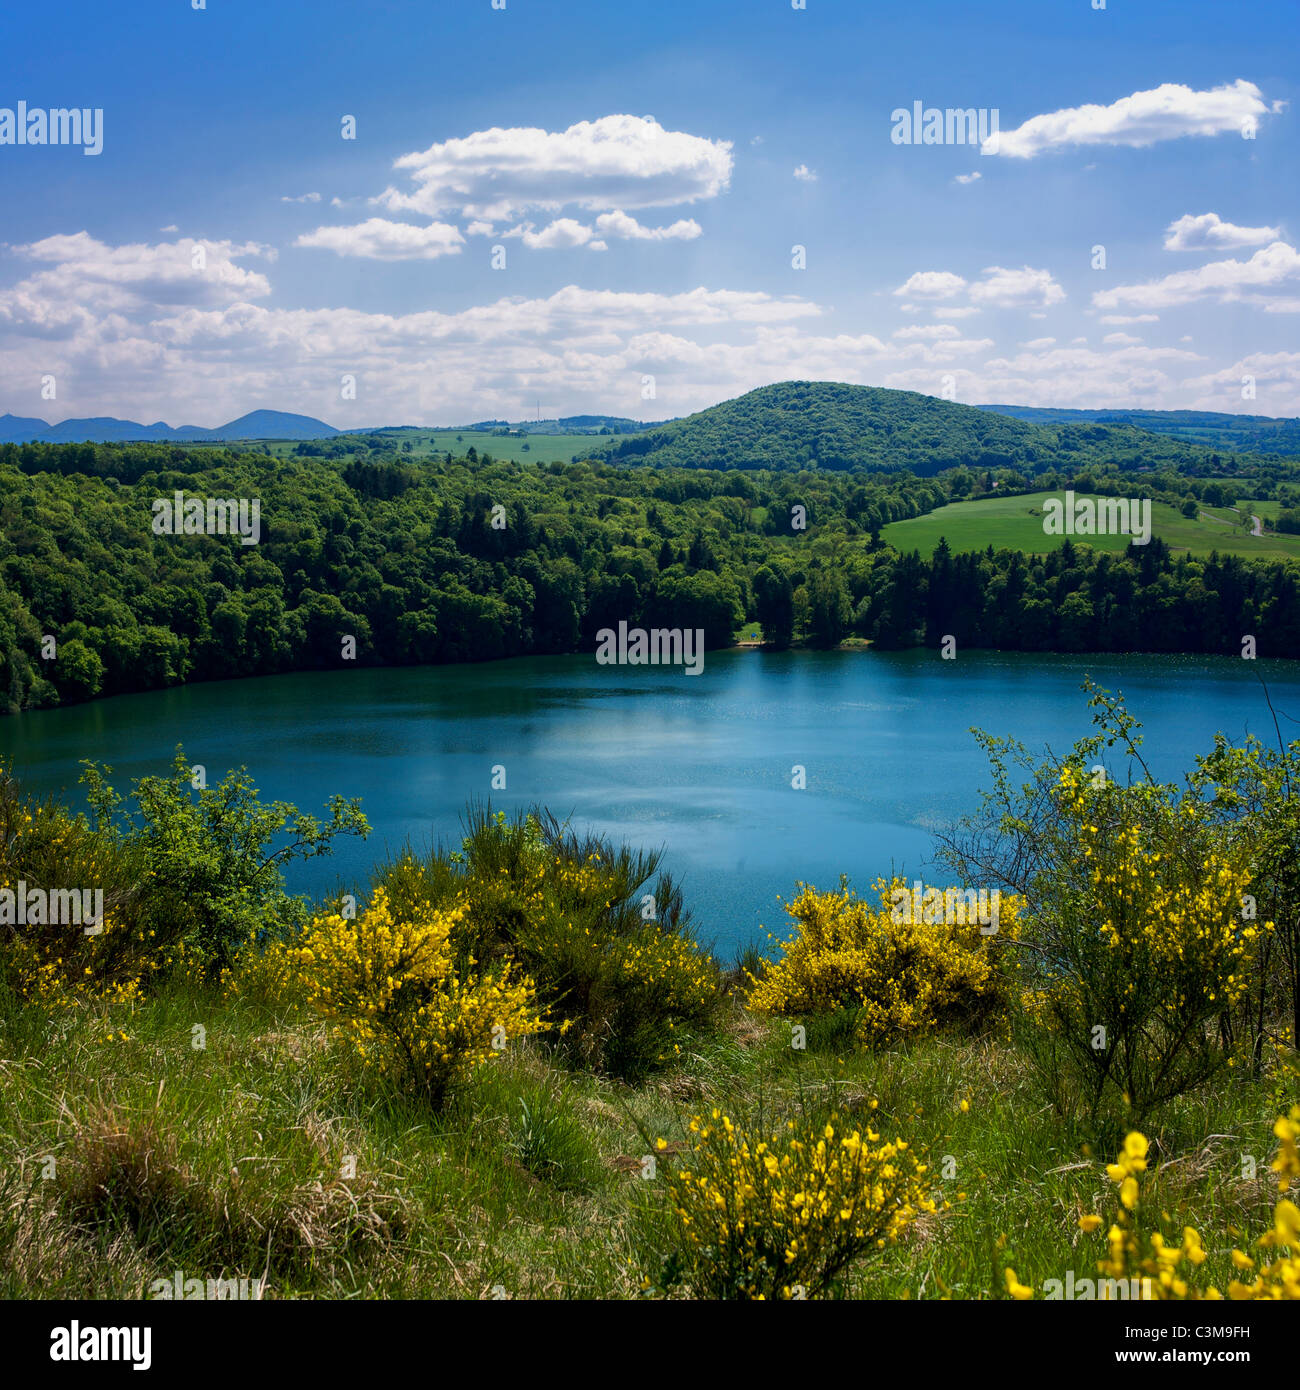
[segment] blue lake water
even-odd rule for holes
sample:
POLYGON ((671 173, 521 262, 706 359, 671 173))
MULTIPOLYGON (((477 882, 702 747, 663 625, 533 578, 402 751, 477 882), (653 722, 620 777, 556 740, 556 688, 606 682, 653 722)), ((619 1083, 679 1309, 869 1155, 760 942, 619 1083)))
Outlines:
POLYGON ((290 887, 313 894, 364 882, 371 863, 406 842, 457 841, 464 804, 474 796, 510 811, 540 801, 561 817, 644 847, 663 847, 704 939, 729 958, 741 944, 787 927, 776 897, 793 893, 796 879, 833 887, 844 872, 861 888, 892 869, 920 877, 933 868, 932 830, 975 808, 988 771, 970 727, 1062 750, 1092 729, 1082 682, 1086 675, 1123 694, 1146 731, 1145 755, 1157 776, 1179 777, 1220 730, 1238 738, 1248 729, 1272 740, 1273 726, 1258 678, 1265 678, 1289 739, 1300 731, 1300 664, 1196 657, 1113 657, 972 653, 944 662, 933 652, 733 652, 710 653, 698 678, 675 669, 598 666, 590 655, 516 660, 478 665, 313 673, 190 686, 0 720, 0 752, 32 790, 78 797, 79 759, 109 763, 120 790, 134 777, 165 771, 177 742, 214 784, 229 767, 247 765, 265 799, 280 798, 317 813, 332 793, 360 797, 374 829, 368 842, 343 841, 335 855, 293 867, 290 887), (791 789, 793 766, 806 768, 807 788, 791 789), (495 765, 505 766, 506 790, 491 790, 495 765))

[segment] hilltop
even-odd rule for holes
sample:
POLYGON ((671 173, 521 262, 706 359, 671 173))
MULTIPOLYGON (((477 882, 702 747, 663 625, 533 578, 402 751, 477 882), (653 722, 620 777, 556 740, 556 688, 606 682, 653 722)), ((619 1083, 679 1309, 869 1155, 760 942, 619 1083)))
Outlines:
POLYGON ((315 418, 293 413, 265 409, 250 412, 224 425, 212 429, 188 425, 174 428, 161 421, 146 425, 135 421, 108 417, 70 418, 54 426, 39 418, 20 417, 9 414, 0 416, 0 443, 45 442, 50 443, 97 442, 208 442, 261 439, 320 439, 341 433, 333 427, 315 418))
POLYGON ((795 381, 766 386, 697 413, 593 449, 591 455, 607 461, 672 467, 797 469, 801 468, 909 470, 925 477, 962 465, 979 469, 1013 467, 1030 474, 1053 468, 1075 469, 1095 460, 1145 468, 1194 463, 1208 474, 1217 468, 1209 449, 1124 424, 1105 425, 1090 421, 1034 424, 981 408, 907 391, 836 383, 795 381))

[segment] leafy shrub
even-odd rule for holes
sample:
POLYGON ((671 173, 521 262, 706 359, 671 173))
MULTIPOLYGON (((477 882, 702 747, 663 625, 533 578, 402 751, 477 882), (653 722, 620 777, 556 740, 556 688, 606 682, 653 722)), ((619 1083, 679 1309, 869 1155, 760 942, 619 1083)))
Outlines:
POLYGON ((1111 1108, 1140 1119, 1157 1106, 1203 1083, 1228 1061, 1228 1050, 1215 1023, 1241 999, 1249 984, 1253 952, 1272 924, 1242 918, 1250 875, 1206 836, 1203 808, 1188 800, 1171 803, 1151 789, 1096 782, 1072 763, 1059 771, 1057 801, 1063 848, 1039 887, 1033 926, 1016 946, 1021 990, 1017 1031, 1032 1055, 1051 1098, 1064 1109, 1079 1095, 1091 1117, 1111 1108))
POLYGON ((105 779, 109 770, 87 762, 83 779, 99 831, 116 833, 141 855, 145 874, 167 897, 171 918, 216 970, 229 964, 232 954, 246 938, 262 939, 306 918, 305 903, 284 893, 282 867, 290 861, 330 854, 337 835, 367 835, 370 829, 357 801, 337 796, 330 799, 327 822, 301 813, 290 802, 262 803, 246 770, 229 771, 218 786, 194 788, 191 768, 178 745, 170 776, 138 779, 131 792, 139 810, 132 815, 123 811, 124 800, 105 779), (272 842, 287 830, 289 841, 273 849, 272 842))
POLYGON ((442 1106, 451 1087, 499 1056, 508 1042, 546 1029, 535 1006, 532 983, 527 977, 513 979, 508 961, 486 974, 457 966, 450 936, 463 911, 432 912, 412 921, 395 917, 382 890, 377 890, 369 907, 355 920, 333 913, 317 916, 291 952, 308 1005, 336 1023, 366 1062, 401 1083, 419 1088, 435 1106, 442 1106))
POLYGON ((0 769, 0 887, 14 893, 14 920, 0 922, 0 984, 14 1001, 58 1008, 91 998, 124 1003, 137 997, 144 981, 159 965, 181 931, 165 910, 164 894, 149 879, 146 859, 141 850, 108 828, 97 827, 57 805, 26 796, 7 770, 0 769), (102 920, 93 924, 94 902, 85 920, 50 922, 48 916, 69 917, 73 899, 78 917, 83 913, 82 891, 102 894, 102 920), (40 890, 49 911, 25 912, 26 922, 18 922, 17 895, 24 892, 29 909, 32 889, 40 890), (75 898, 56 905, 52 894, 70 892, 75 898))
POLYGON ((833 1114, 821 1129, 797 1126, 793 1120, 775 1135, 746 1130, 717 1108, 708 1116, 691 1119, 692 1160, 668 1173, 674 1247, 663 1260, 660 1277, 665 1289, 683 1281, 698 1297, 733 1300, 822 1297, 835 1291, 849 1266, 894 1242, 921 1214, 938 1210, 921 1179, 927 1170, 903 1140, 882 1143, 879 1133, 844 1129, 833 1114))
POLYGON ((953 899, 951 913, 938 907, 932 895, 923 913, 896 911, 897 893, 912 898, 903 879, 878 880, 879 909, 858 898, 843 881, 838 892, 819 893, 805 884, 787 910, 797 926, 794 935, 780 946, 782 954, 759 978, 751 976, 747 1003, 756 1010, 787 1015, 829 1014, 854 1010, 857 1036, 864 1044, 877 1044, 959 1022, 971 1027, 988 1021, 1004 1002, 1004 986, 998 963, 1004 942, 1018 931, 1019 901, 1011 897, 1000 901, 997 933, 983 934, 976 914, 965 899, 953 899))
POLYGON ((542 811, 507 818, 504 813, 471 806, 460 851, 437 850, 421 859, 408 851, 380 870, 374 881, 404 913, 461 909, 451 936, 458 960, 514 962, 534 981, 539 1001, 567 1026, 559 1038, 571 1058, 632 1082, 675 1058, 688 1032, 711 1027, 722 996, 717 962, 693 940, 679 891, 668 875, 657 873, 661 856, 612 846, 600 837, 580 836, 542 811))

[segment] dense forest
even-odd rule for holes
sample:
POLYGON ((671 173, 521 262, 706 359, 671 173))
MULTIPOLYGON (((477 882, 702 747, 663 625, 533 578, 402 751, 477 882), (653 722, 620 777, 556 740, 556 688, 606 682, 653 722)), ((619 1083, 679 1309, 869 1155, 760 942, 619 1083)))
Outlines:
POLYGON ((1027 423, 999 413, 910 392, 826 382, 787 382, 761 388, 693 415, 605 445, 596 451, 605 460, 670 467, 878 469, 905 470, 928 477, 953 467, 989 468, 1010 467, 1030 474, 1107 463, 1133 468, 1172 468, 1199 475, 1240 470, 1246 461, 1220 457, 1213 449, 1125 424, 1101 424, 1090 421, 1027 423))
MULTIPOLYGON (((1239 653, 1243 635, 1254 635, 1260 656, 1300 656, 1300 566, 1170 553, 1158 540, 1118 556, 1071 545, 1042 558, 1011 551, 902 556, 880 539, 883 526, 956 500, 1047 487, 1124 494, 1136 480, 1111 464, 1064 473, 958 468, 922 478, 907 471, 641 469, 598 462, 536 466, 473 458, 400 461, 398 455, 276 460, 259 451, 146 444, 0 445, 0 702, 11 711, 190 681, 359 664, 435 663, 593 650, 598 630, 618 624, 702 628, 709 647, 728 645, 743 621, 758 621, 769 643, 830 645, 852 636, 886 647, 957 643, 1029 650, 1140 650, 1239 653), (260 499, 261 543, 247 546, 230 535, 154 535, 151 504, 179 490, 190 496, 260 499)), ((1159 500, 1230 504, 1236 495, 1233 479, 1190 478, 1171 471, 1143 473, 1142 492, 1159 500)))
POLYGON ((1075 424, 1091 422, 1130 426, 1146 431, 1174 436, 1185 441, 1231 451, 1244 451, 1300 458, 1300 419, 1200 411, 1044 408, 995 404, 980 407, 986 410, 1035 424, 1075 424))

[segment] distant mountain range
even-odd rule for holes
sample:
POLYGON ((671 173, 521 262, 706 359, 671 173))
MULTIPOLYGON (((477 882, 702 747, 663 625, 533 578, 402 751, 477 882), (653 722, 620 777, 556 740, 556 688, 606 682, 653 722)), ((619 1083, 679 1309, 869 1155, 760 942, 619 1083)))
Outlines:
POLYGON ((1127 426, 1176 437, 1192 443, 1229 450, 1300 457, 1300 419, 1211 412, 1102 409, 1039 408, 1001 404, 987 404, 978 408, 1035 424, 1097 424, 1127 426))
POLYGON ((271 410, 256 410, 213 430, 195 426, 171 427, 160 421, 150 425, 109 417, 73 418, 52 426, 42 419, 20 417, 10 414, 0 415, 0 443, 45 442, 49 443, 147 441, 190 442, 266 439, 316 439, 334 436, 342 432, 313 417, 271 410))
MULTIPOLYGON (((590 456, 620 462, 703 467, 907 467, 926 475, 960 463, 983 467, 1033 462, 1097 446, 1156 464, 1175 461, 1177 446, 1300 458, 1300 419, 1189 411, 1041 408, 1001 404, 971 407, 915 393, 826 382, 787 382, 765 387, 681 419, 650 423, 614 416, 586 415, 539 421, 486 420, 462 427, 466 432, 593 435, 590 456)), ((41 419, 0 414, 0 443, 161 441, 183 443, 285 439, 304 441, 347 435, 396 435, 428 427, 392 426, 342 431, 310 416, 259 409, 215 429, 142 423, 110 417, 68 419, 54 426, 41 419)))

